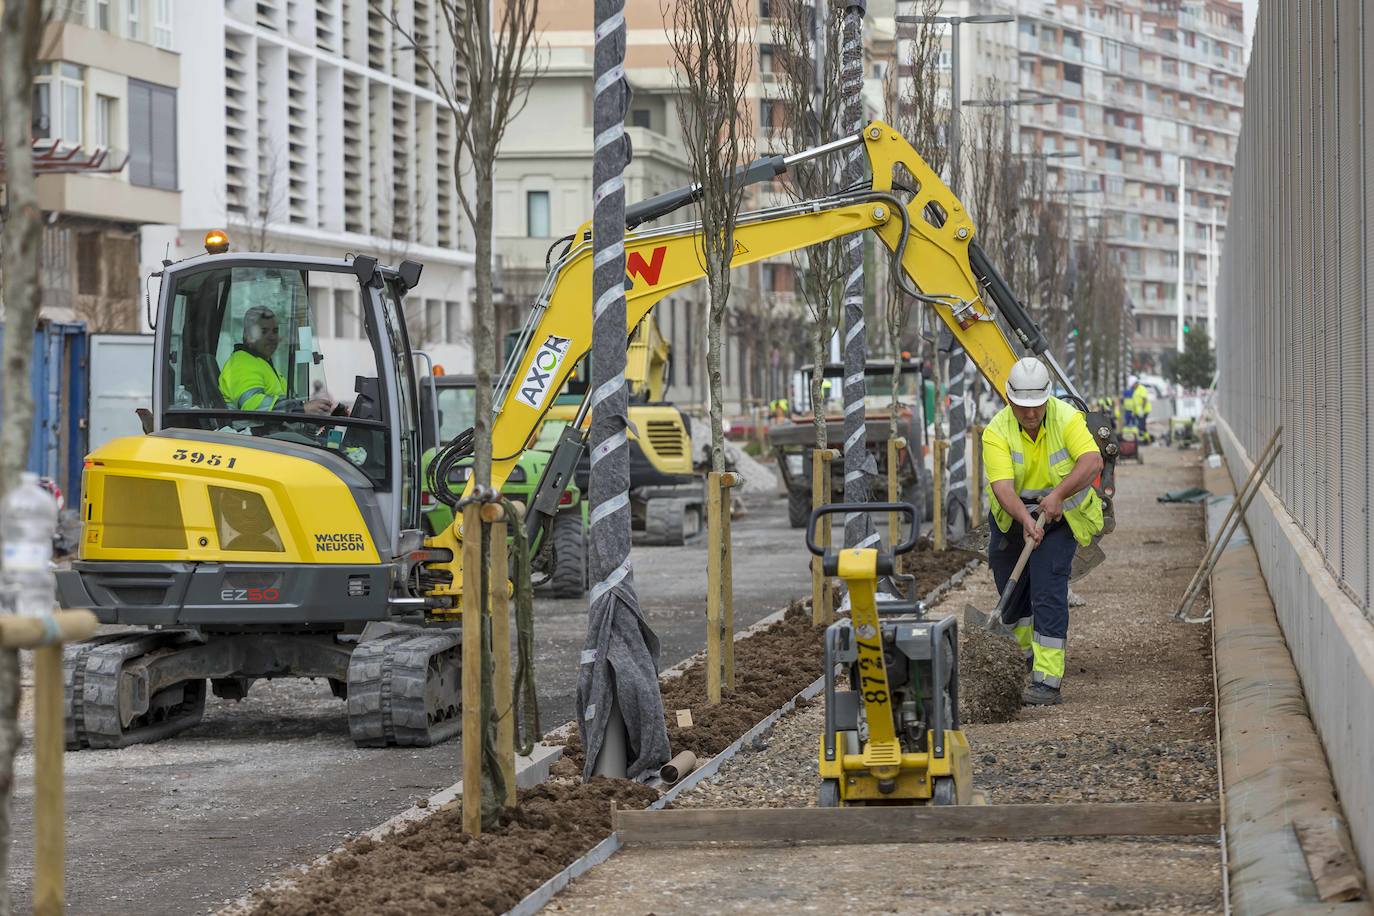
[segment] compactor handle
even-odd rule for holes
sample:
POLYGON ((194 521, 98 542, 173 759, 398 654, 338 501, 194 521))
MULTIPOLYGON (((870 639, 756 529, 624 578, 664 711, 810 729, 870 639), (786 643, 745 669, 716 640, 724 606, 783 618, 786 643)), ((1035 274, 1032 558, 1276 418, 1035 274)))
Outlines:
POLYGON ((811 514, 806 531, 806 544, 811 553, 822 558, 826 558, 826 548, 816 542, 815 536, 819 520, 826 515, 855 513, 878 514, 897 512, 907 515, 911 521, 910 533, 906 539, 893 548, 893 555, 906 553, 915 547, 919 534, 919 527, 914 506, 904 502, 883 503, 833 503, 814 509, 811 514))

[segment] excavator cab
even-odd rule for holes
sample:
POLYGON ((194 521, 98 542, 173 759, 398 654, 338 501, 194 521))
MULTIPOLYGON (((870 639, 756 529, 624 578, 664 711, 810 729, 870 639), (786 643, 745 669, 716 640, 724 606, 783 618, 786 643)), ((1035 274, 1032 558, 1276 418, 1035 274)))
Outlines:
POLYGON ((420 527, 419 406, 415 374, 402 308, 406 287, 398 272, 378 268, 374 259, 321 259, 259 254, 215 254, 180 262, 164 269, 159 302, 154 378, 154 435, 186 431, 207 447, 188 453, 187 462, 202 452, 204 461, 216 461, 211 445, 251 437, 254 443, 359 472, 376 510, 371 535, 380 556, 398 557, 420 527), (326 312, 355 324, 369 345, 325 354, 316 318, 326 312))

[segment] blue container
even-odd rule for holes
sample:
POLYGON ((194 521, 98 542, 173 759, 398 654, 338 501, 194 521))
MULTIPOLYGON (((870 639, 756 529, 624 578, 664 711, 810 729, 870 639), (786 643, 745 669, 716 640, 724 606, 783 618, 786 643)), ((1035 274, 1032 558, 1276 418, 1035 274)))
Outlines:
MULTIPOLYGON (((81 472, 86 451, 87 373, 87 336, 84 324, 41 320, 35 333, 30 374, 30 383, 34 404, 34 414, 26 469, 54 481, 62 488, 69 507, 79 505, 81 472)), ((0 324, 0 347, 4 341, 5 328, 0 324)))

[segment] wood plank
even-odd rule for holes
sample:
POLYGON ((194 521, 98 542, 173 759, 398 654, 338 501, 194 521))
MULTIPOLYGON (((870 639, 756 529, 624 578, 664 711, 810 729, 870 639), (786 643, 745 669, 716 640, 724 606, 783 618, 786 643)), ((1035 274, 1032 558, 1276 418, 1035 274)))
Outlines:
POLYGON ((34 651, 35 744, 34 751, 34 817, 35 851, 33 889, 33 912, 38 916, 60 916, 64 911, 65 824, 63 759, 65 738, 62 661, 62 645, 45 645, 34 651))
POLYGON ((1159 836, 1217 835, 1220 828, 1219 810, 1215 803, 1125 803, 1121 804, 1012 805, 930 807, 920 806, 857 808, 725 809, 681 809, 619 812, 618 821, 622 842, 628 844, 671 845, 713 842, 752 843, 808 843, 826 845, 929 842, 962 839, 1021 839, 1058 837, 1159 836))
MULTIPOLYGON (((517 799, 515 756, 515 723, 510 642, 510 589, 507 544, 507 524, 502 513, 501 520, 492 522, 490 528, 490 558, 488 574, 493 668, 493 695, 496 719, 496 750, 505 788, 504 805, 514 807, 517 799)), ((483 510, 493 505, 500 509, 499 504, 485 504, 483 510)))
POLYGON ((1364 896, 1362 873, 1345 840, 1345 829, 1335 817, 1296 819, 1293 826, 1306 860, 1320 900, 1325 903, 1359 900, 1364 896))
POLYGON ((481 834, 481 791, 482 747, 481 694, 482 677, 481 656, 481 602, 484 571, 481 560, 481 535, 480 506, 474 503, 464 507, 462 517, 464 539, 462 547, 462 555, 465 585, 462 597, 461 695, 462 735, 463 785, 476 791, 464 791, 462 799, 462 820, 464 832, 475 836, 481 834))
POLYGON ((708 474, 707 487, 707 528, 708 548, 707 581, 707 638, 706 642, 707 686, 707 703, 712 706, 720 704, 722 691, 721 644, 722 593, 721 504, 720 472, 713 471, 708 474))

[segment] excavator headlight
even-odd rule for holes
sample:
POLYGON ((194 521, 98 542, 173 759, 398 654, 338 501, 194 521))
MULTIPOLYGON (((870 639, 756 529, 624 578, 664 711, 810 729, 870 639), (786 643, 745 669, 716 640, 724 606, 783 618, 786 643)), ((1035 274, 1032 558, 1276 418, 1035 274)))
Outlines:
POLYGON ((229 488, 209 487, 209 493, 222 549, 232 551, 284 552, 284 547, 263 497, 255 492, 229 488))

